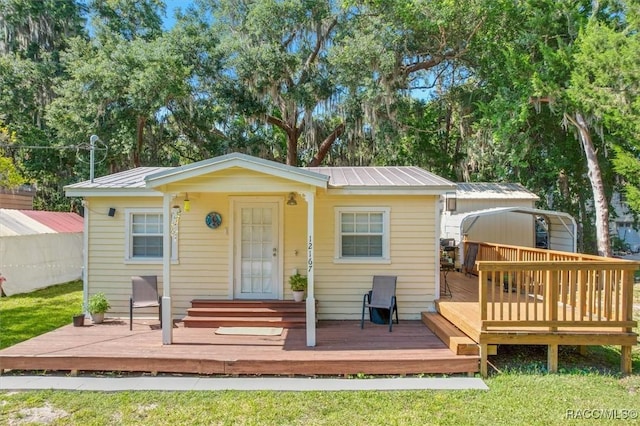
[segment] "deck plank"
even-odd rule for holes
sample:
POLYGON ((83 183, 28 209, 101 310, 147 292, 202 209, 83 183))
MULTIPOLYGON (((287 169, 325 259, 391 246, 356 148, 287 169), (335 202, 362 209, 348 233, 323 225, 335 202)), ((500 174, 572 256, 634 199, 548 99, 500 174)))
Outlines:
POLYGON ((185 328, 178 322, 174 327, 174 344, 162 345, 162 333, 155 322, 135 319, 133 331, 129 331, 128 322, 120 319, 107 319, 104 324, 81 327, 66 326, 0 351, 0 369, 108 371, 140 371, 207 374, 275 374, 291 375, 398 374, 441 373, 466 373, 479 371, 479 356, 455 355, 444 343, 419 321, 400 321, 390 334, 386 325, 366 324, 362 331, 358 321, 319 321, 317 329, 317 347, 306 347, 306 331, 302 329, 284 329, 281 336, 232 336, 215 334, 215 329, 185 328))
MULTIPOLYGON (((605 327, 558 327, 553 333, 546 327, 527 326, 524 309, 521 311, 523 327, 509 327, 503 326, 498 330, 482 330, 478 291, 479 286, 478 277, 452 271, 448 276, 448 282, 452 292, 452 297, 443 298, 436 301, 436 306, 439 313, 477 343, 507 344, 563 344, 567 345, 592 344, 602 344, 633 345, 638 337, 633 333, 618 332, 614 329, 605 327)), ((512 293, 503 293, 502 286, 496 286, 495 298, 503 298, 511 303, 504 303, 502 307, 506 319, 506 311, 510 309, 515 313, 518 308, 518 304, 532 295, 512 293)), ((529 312, 529 318, 542 318, 543 303, 536 306, 530 305, 531 310, 535 308, 538 312, 529 312)), ((496 318, 500 320, 500 313, 498 309, 493 310, 490 303, 487 312, 495 312, 496 318)))

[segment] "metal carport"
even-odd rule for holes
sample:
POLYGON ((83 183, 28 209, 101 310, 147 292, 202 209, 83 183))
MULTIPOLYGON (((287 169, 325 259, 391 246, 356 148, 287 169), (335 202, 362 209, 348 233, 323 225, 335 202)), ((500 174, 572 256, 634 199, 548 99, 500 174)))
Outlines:
MULTIPOLYGON (((576 252, 577 248, 577 226, 573 217, 566 212, 553 211, 524 207, 499 207, 456 214, 447 214, 442 217, 442 238, 454 238, 459 249, 458 259, 462 258, 463 249, 462 244, 463 236, 467 235, 470 240, 477 240, 474 236, 474 230, 482 218, 493 216, 499 219, 499 226, 503 229, 508 229, 514 218, 524 215, 532 216, 531 226, 532 246, 535 246, 535 217, 544 217, 548 226, 548 248, 554 250, 576 252)), ((493 232, 496 240, 500 240, 498 232, 493 232)), ((488 242, 508 244, 504 241, 485 241, 488 242)))

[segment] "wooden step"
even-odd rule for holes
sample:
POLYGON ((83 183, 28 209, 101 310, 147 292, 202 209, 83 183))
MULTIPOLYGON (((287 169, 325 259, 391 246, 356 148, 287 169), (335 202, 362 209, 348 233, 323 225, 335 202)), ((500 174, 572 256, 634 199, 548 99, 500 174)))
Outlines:
POLYGON ((422 322, 452 350, 456 355, 479 355, 479 349, 478 344, 457 328, 445 318, 438 313, 422 312, 422 322))
POLYGON ((209 307, 218 308, 228 307, 235 308, 245 307, 250 308, 281 308, 300 308, 305 309, 306 305, 305 302, 297 302, 290 300, 286 301, 276 300, 227 300, 205 299, 195 299, 191 301, 191 306, 194 308, 205 308, 209 307))
POLYGON ((187 311, 187 315, 192 317, 221 316, 229 317, 244 316, 259 316, 263 317, 289 315, 295 316, 296 314, 306 317, 306 309, 303 307, 279 307, 277 308, 267 307, 199 307, 197 308, 189 308, 187 311))
POLYGON ((183 318, 184 327, 193 328, 215 328, 224 326, 231 327, 272 327, 295 328, 304 328, 306 324, 306 317, 291 316, 277 317, 272 316, 262 317, 257 316, 249 317, 245 316, 209 317, 199 317, 187 316, 183 318))
POLYGON ((296 328, 304 328, 306 324, 306 304, 301 302, 272 300, 230 300, 196 299, 191 301, 192 307, 187 310, 187 315, 183 320, 184 326, 191 328, 214 328, 224 326, 254 326, 296 328))

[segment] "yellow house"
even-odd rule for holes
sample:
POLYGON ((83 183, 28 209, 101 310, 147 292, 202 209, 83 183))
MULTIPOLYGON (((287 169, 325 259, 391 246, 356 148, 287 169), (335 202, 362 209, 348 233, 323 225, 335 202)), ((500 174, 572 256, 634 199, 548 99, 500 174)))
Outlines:
POLYGON ((441 196, 455 189, 454 183, 416 167, 333 167, 299 168, 236 153, 178 167, 142 167, 66 186, 66 196, 82 197, 85 209, 84 297, 103 291, 110 300, 113 314, 127 315, 132 275, 157 275, 161 284, 163 308, 163 344, 173 343, 171 320, 183 316, 193 299, 291 299, 288 277, 297 272, 308 277, 307 301, 307 346, 316 346, 315 319, 360 319, 363 294, 370 289, 373 275, 396 275, 400 319, 419 319, 422 311, 435 310, 434 301, 439 293, 439 240, 441 196))

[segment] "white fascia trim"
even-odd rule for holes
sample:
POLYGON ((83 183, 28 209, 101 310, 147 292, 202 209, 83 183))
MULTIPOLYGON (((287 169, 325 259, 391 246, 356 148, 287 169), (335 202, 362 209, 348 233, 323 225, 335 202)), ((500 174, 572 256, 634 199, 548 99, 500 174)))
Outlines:
POLYGON ((148 188, 152 188, 206 174, 237 167, 263 173, 270 175, 319 187, 326 188, 328 183, 329 177, 321 174, 304 170, 294 167, 271 162, 267 164, 254 159, 240 158, 232 158, 230 159, 224 159, 218 162, 202 164, 194 167, 185 166, 170 171, 166 171, 150 175, 145 180, 148 188))
POLYGON ((163 193, 158 191, 152 190, 146 188, 124 189, 111 188, 109 189, 69 189, 65 190, 65 196, 68 197, 162 197, 163 193))

